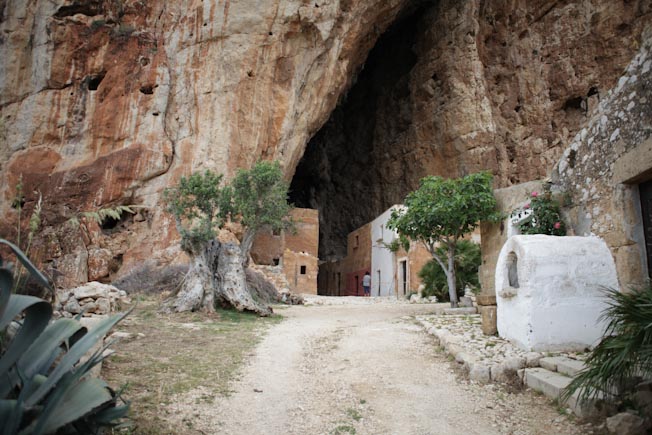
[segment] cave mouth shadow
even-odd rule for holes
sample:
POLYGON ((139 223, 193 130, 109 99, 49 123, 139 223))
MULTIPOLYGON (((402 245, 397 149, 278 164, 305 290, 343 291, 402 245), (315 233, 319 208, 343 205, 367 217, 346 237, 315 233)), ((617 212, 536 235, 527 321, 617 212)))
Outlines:
POLYGON ((430 1, 412 3, 402 11, 394 22, 378 39, 349 91, 345 93, 327 121, 308 143, 291 182, 289 199, 296 207, 319 209, 319 259, 328 261, 344 258, 347 253, 347 237, 350 232, 372 220, 389 207, 402 201, 410 186, 386 182, 387 162, 398 160, 397 144, 404 143, 412 123, 410 74, 419 59, 415 46, 418 36, 424 30, 425 16, 437 3, 430 1))

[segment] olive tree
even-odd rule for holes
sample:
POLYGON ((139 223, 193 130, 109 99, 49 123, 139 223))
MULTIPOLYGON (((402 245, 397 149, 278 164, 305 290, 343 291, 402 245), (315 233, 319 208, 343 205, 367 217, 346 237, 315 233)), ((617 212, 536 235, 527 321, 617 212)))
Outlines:
POLYGON ((248 170, 240 169, 230 183, 223 183, 223 176, 209 171, 181 178, 177 186, 166 190, 164 196, 168 209, 174 216, 181 238, 181 247, 191 258, 190 267, 181 287, 168 307, 174 311, 214 310, 215 305, 229 305, 239 310, 253 311, 263 315, 271 315, 271 308, 260 304, 251 295, 247 286, 245 271, 255 234, 264 227, 275 229, 283 228, 291 224, 286 218, 291 208, 287 201, 287 186, 278 162, 260 162, 248 170), (218 232, 228 222, 242 224, 243 234, 240 244, 218 241, 218 232))
POLYGON ((481 221, 493 221, 499 219, 499 214, 496 210, 496 201, 493 194, 491 173, 481 172, 454 179, 446 179, 436 176, 429 176, 421 179, 418 190, 408 193, 403 206, 394 210, 388 222, 388 228, 394 229, 402 236, 422 243, 445 273, 452 307, 456 307, 458 302, 456 286, 455 259, 457 245, 464 235, 474 231, 481 221), (438 247, 444 248, 445 255, 440 251, 438 247))

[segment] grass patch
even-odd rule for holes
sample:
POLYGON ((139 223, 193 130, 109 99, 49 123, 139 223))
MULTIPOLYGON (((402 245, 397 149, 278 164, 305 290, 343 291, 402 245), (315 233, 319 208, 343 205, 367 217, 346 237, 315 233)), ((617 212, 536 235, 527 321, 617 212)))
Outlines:
POLYGON ((361 420, 362 419, 362 415, 355 409, 351 408, 348 408, 346 411, 347 415, 351 418, 356 421, 356 422, 361 420))
POLYGON ((341 424, 331 431, 330 434, 334 435, 338 435, 349 434, 354 435, 356 434, 356 430, 353 426, 346 424, 341 424))
POLYGON ((180 428, 171 428, 161 416, 163 407, 177 396, 201 386, 208 391, 197 400, 211 404, 217 397, 231 394, 231 383, 239 373, 242 365, 267 328, 280 322, 282 317, 278 315, 266 318, 230 310, 219 310, 213 314, 186 313, 169 315, 158 313, 159 302, 153 295, 141 298, 136 309, 116 329, 135 335, 141 333, 144 337, 120 342, 112 346, 117 352, 105 361, 102 376, 112 385, 126 385, 124 397, 132 402, 131 415, 137 433, 149 434, 168 433, 177 433, 180 428))

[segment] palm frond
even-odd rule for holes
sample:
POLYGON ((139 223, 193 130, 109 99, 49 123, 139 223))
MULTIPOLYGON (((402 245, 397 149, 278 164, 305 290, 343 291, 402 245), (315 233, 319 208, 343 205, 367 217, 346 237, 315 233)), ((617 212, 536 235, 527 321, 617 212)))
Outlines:
POLYGON ((652 379, 652 287, 649 283, 624 294, 612 289, 606 290, 608 300, 607 305, 600 318, 607 322, 604 338, 592 351, 586 362, 586 368, 577 375, 564 392, 562 398, 567 399, 577 391, 580 400, 585 401, 605 395, 621 396, 632 382, 637 379, 652 379))

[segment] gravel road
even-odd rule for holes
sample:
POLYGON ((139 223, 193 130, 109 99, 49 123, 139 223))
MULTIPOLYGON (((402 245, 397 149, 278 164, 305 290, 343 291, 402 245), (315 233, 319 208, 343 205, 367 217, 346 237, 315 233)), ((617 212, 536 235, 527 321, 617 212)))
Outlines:
POLYGON ((202 388, 176 398, 169 407, 169 419, 187 423, 192 432, 208 434, 378 434, 422 435, 473 434, 572 434, 591 433, 590 426, 582 426, 560 412, 546 399, 531 392, 510 392, 499 386, 469 383, 412 319, 414 315, 433 312, 433 305, 412 305, 393 302, 343 303, 336 305, 294 306, 279 311, 286 319, 268 331, 233 386, 234 394, 205 402, 202 388))

